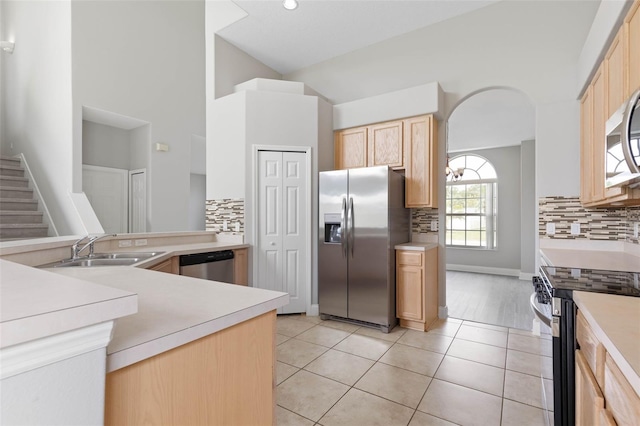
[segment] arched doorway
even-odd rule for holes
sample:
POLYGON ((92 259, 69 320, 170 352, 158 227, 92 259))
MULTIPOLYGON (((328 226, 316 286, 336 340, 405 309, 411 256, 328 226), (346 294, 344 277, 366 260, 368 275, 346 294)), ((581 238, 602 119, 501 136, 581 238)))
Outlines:
POLYGON ((446 146, 451 168, 456 172, 449 174, 445 188, 445 203, 443 210, 446 262, 446 288, 449 317, 513 328, 532 329, 533 315, 528 308, 528 296, 532 292, 530 280, 535 268, 536 209, 535 170, 535 108, 529 98, 520 91, 507 88, 492 88, 475 93, 462 100, 455 108, 447 120, 446 146), (472 175, 483 160, 493 167, 495 176, 472 175), (467 159, 467 164, 461 165, 461 159, 467 159))

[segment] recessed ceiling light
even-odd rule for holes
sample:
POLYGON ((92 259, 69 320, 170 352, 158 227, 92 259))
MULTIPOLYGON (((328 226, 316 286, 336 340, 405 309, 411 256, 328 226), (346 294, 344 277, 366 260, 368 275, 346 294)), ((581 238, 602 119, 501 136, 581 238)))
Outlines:
POLYGON ((293 10, 297 8, 298 6, 298 1, 296 0, 283 0, 283 7, 288 10, 293 10))

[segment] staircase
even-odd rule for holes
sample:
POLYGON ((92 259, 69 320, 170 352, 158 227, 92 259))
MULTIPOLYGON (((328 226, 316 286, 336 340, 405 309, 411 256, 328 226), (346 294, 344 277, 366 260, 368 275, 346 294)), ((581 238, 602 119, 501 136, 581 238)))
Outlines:
POLYGON ((29 180, 25 176, 25 171, 21 164, 20 159, 0 156, 0 241, 48 237, 48 225, 43 223, 43 213, 38 211, 38 201, 34 198, 33 191, 29 186, 29 180))

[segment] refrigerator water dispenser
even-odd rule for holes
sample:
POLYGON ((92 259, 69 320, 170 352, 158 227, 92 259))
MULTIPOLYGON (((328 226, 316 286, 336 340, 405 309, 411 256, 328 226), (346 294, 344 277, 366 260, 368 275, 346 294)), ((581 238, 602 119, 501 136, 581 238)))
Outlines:
POLYGON ((341 214, 324 214, 324 243, 333 243, 340 244, 342 236, 341 221, 341 214))

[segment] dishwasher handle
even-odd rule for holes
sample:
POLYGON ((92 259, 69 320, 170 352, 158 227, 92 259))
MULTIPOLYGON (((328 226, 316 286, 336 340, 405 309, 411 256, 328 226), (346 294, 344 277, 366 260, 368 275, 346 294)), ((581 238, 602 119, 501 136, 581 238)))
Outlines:
POLYGON ((208 263, 227 260, 234 259, 234 252, 231 250, 224 250, 220 251, 210 252, 204 253, 200 253, 185 255, 180 255, 180 266, 187 266, 199 264, 208 263))

